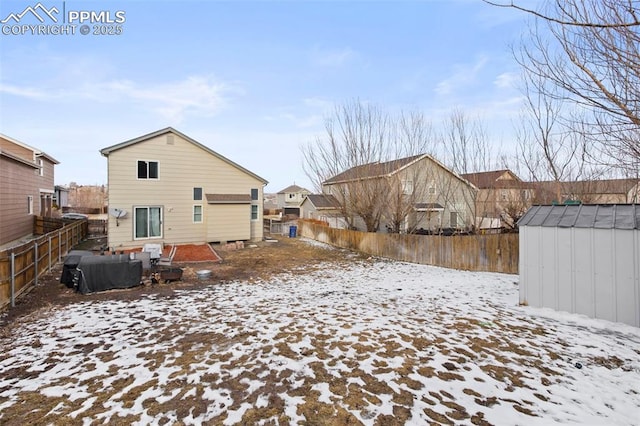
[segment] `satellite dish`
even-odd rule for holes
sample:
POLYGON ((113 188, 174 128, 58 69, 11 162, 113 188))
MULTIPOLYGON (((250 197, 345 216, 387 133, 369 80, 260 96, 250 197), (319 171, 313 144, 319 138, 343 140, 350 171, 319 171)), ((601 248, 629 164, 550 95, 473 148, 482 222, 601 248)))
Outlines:
POLYGON ((109 208, 109 213, 110 215, 115 217, 116 219, 123 218, 127 215, 127 211, 123 209, 115 208, 109 208))

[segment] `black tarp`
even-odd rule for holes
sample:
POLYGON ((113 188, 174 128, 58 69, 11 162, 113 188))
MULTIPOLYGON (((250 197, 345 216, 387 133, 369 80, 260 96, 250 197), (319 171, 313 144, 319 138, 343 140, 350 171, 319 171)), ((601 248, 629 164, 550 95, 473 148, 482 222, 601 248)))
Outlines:
POLYGON ((113 289, 120 289, 134 287, 141 284, 142 272, 142 261, 138 260, 131 260, 127 254, 119 255, 85 256, 81 258, 77 268, 78 271, 76 279, 77 290, 83 294, 113 289))
POLYGON ((85 256, 93 256, 93 252, 85 250, 71 250, 65 258, 63 265, 62 274, 60 280, 60 282, 64 284, 69 288, 73 288, 74 284, 74 273, 78 264, 79 264, 81 258, 85 256))

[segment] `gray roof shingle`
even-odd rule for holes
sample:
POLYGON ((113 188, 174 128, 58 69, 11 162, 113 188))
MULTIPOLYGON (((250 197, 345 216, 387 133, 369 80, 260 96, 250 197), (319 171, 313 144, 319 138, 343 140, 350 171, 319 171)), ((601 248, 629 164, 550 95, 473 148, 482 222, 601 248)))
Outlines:
POLYGON ((535 226, 568 228, 572 227, 579 228, 618 229, 640 229, 640 204, 605 204, 583 205, 542 205, 532 206, 518 222, 518 226, 535 226))

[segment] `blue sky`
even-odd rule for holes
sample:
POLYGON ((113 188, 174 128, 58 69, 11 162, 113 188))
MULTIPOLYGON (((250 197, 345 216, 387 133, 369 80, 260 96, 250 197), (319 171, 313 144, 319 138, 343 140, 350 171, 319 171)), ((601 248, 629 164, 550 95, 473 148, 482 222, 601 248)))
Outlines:
MULTIPOLYGON (((300 146, 324 135, 324 120, 336 105, 358 98, 392 111, 421 110, 436 126, 457 107, 485 122, 493 141, 508 152, 513 146, 512 121, 517 118, 521 100, 515 85, 519 70, 509 51, 526 29, 527 17, 514 10, 492 7, 479 0, 368 1, 128 1, 40 1, 44 7, 68 11, 125 11, 121 35, 0 35, 0 132, 42 150, 62 162, 56 168, 56 184, 78 183, 87 185, 107 183, 107 163, 98 150, 170 125, 268 180, 267 192, 276 192, 293 183, 312 188, 302 169, 300 146)), ((39 2, 1 1, 0 20, 39 2)), ((38 23, 33 17, 25 16, 20 23, 38 23)))

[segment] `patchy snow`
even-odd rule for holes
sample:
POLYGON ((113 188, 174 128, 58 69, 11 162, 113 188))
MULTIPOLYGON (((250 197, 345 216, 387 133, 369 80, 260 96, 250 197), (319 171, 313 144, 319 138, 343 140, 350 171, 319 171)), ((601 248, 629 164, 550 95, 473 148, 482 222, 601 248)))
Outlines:
POLYGON ((0 341, 0 424, 19 417, 51 424, 70 416, 74 421, 143 424, 181 421, 185 424, 287 423, 295 424, 315 418, 334 418, 337 425, 355 421, 368 426, 393 418, 407 424, 445 423, 466 424, 475 423, 545 425, 550 423, 628 425, 640 423, 640 328, 549 310, 518 306, 517 276, 488 273, 473 273, 405 263, 375 260, 338 268, 334 263, 309 274, 290 273, 256 284, 238 282, 129 301, 90 301, 56 309, 44 318, 24 322, 11 339, 0 341))
POLYGON ((329 244, 312 239, 304 237, 300 237, 299 240, 303 241, 306 244, 316 247, 328 250, 334 250, 337 248, 329 244))

